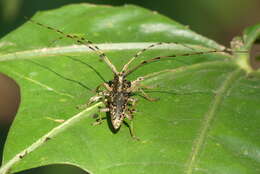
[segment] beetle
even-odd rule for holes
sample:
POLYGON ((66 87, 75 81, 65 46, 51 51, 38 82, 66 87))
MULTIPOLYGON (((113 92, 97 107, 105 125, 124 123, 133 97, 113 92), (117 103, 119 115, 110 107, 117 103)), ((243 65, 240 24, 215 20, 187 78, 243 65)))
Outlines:
MULTIPOLYGON (((33 23, 58 33, 65 37, 69 38, 75 41, 79 44, 84 45, 98 54, 101 59, 106 63, 111 70, 114 75, 113 79, 107 82, 101 84, 95 89, 96 95, 90 98, 87 106, 96 102, 103 102, 106 107, 99 110, 102 112, 108 112, 111 121, 112 127, 115 131, 119 130, 121 126, 125 119, 133 120, 135 110, 134 107, 137 99, 133 97, 135 92, 141 92, 142 96, 146 99, 150 101, 156 101, 156 99, 150 97, 144 92, 145 86, 141 85, 141 81, 145 79, 144 77, 138 77, 136 80, 132 81, 127 80, 127 76, 139 68, 149 63, 153 62, 158 61, 164 58, 173 58, 179 56, 186 56, 206 54, 213 53, 229 51, 226 47, 221 50, 212 50, 208 51, 200 52, 187 53, 179 55, 161 56, 142 61, 141 63, 130 69, 128 68, 131 63, 142 54, 153 47, 166 44, 179 44, 193 51, 195 50, 192 47, 182 44, 175 42, 162 42, 154 43, 143 49, 137 52, 123 67, 121 71, 118 71, 116 67, 112 64, 110 60, 100 48, 91 41, 77 35, 67 34, 60 30, 46 25, 30 19, 28 20, 33 23)), ((132 122, 131 121, 130 130, 131 136, 136 139, 138 139, 134 134, 132 122)), ((99 119, 93 125, 101 124, 102 120, 99 113, 99 119)))

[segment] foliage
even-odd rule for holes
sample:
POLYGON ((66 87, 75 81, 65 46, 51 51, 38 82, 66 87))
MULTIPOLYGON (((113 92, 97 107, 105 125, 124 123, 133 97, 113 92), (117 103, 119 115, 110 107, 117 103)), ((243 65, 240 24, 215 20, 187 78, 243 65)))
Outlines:
POLYGON ((248 55, 244 50, 250 48, 259 35, 259 24, 247 29, 243 39, 237 39, 234 45, 235 53, 231 54, 218 51, 214 53, 205 53, 213 50, 224 50, 222 46, 213 41, 195 33, 186 27, 166 17, 142 8, 130 5, 120 7, 102 6, 97 6, 89 4, 67 5, 58 9, 38 13, 33 20, 61 30, 67 33, 86 37, 97 44, 108 56, 119 70, 138 50, 142 49, 155 42, 171 42, 173 43, 156 47, 141 55, 132 66, 152 57, 191 54, 187 56, 181 56, 165 59, 142 67, 129 76, 130 81, 141 76, 145 77, 144 85, 151 87, 146 92, 151 96, 160 100, 154 102, 150 102, 139 96, 134 121, 135 131, 141 141, 134 141, 129 134, 128 128, 124 126, 116 133, 111 132, 107 124, 92 127, 94 120, 91 116, 98 111, 98 107, 103 103, 98 103, 82 110, 76 108, 80 105, 86 103, 90 97, 94 95, 91 90, 103 82, 99 77, 98 72, 107 80, 112 79, 113 75, 105 63, 101 61, 97 55, 83 45, 76 45, 76 42, 68 38, 58 39, 61 35, 55 31, 27 22, 23 25, 0 40, 1 51, 0 56, 1 63, 0 68, 2 72, 15 79, 20 85, 22 97, 19 111, 11 128, 4 149, 4 161, 0 172, 5 173, 10 167, 12 172, 16 172, 35 167, 51 164, 71 164, 79 167, 90 173, 102 174, 113 173, 179 173, 259 173, 260 151, 259 131, 260 77, 259 71, 252 70, 248 64, 248 55), (82 83, 84 87, 74 81, 82 83), (192 55, 199 52, 204 53, 192 55))

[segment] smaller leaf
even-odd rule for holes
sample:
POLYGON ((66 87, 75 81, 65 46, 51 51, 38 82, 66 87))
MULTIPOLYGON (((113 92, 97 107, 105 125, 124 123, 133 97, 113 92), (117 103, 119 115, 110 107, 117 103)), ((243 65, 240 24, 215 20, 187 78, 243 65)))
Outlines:
POLYGON ((244 47, 244 49, 248 49, 247 50, 251 49, 254 43, 260 43, 260 24, 256 24, 256 25, 251 26, 245 29, 243 33, 244 47))

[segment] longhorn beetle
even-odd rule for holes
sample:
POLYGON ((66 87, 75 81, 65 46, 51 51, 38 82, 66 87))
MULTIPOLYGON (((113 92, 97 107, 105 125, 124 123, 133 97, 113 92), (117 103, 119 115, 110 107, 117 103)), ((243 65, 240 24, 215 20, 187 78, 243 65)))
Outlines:
MULTIPOLYGON (((127 80, 127 76, 133 72, 137 69, 148 63, 154 62, 162 59, 163 58, 171 58, 179 56, 186 56, 197 55, 220 52, 229 51, 229 50, 225 48, 222 50, 216 50, 201 52, 188 53, 179 55, 163 56, 157 57, 142 61, 141 63, 134 67, 130 69, 128 68, 131 63, 143 53, 147 50, 151 48, 159 45, 168 44, 179 44, 189 49, 194 49, 186 45, 174 42, 160 42, 152 44, 136 53, 123 67, 121 71, 118 71, 116 67, 112 64, 110 60, 100 48, 92 42, 83 37, 77 36, 78 35, 67 34, 60 30, 46 25, 30 19, 29 21, 40 26, 56 32, 60 34, 64 37, 70 38, 78 43, 84 45, 98 54, 101 59, 105 62, 114 74, 114 78, 107 82, 101 84, 97 86, 96 90, 96 95, 90 98, 87 105, 100 101, 104 103, 106 107, 99 110, 101 111, 109 113, 112 126, 114 130, 118 130, 124 121, 125 117, 132 121, 133 118, 134 106, 137 100, 133 97, 132 97, 135 92, 141 92, 142 96, 146 99, 150 101, 156 101, 147 95, 143 90, 143 88, 146 88, 139 83, 145 79, 142 77, 138 77, 136 80, 132 81, 127 80), (101 86, 105 89, 100 90, 101 86)), ((136 138, 133 131, 133 126, 131 121, 130 129, 131 137, 136 138)), ((101 123, 102 119, 100 116, 96 124, 101 123)))

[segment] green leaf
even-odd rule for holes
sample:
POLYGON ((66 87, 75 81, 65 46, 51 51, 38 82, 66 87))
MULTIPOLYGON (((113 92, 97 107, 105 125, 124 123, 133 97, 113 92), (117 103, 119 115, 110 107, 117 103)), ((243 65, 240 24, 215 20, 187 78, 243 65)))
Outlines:
MULTIPOLYGON (((156 47, 147 51, 134 61, 131 67, 152 57, 191 54, 199 52, 206 52, 198 54, 165 59, 143 66, 127 77, 131 81, 141 76, 146 78, 142 83, 151 89, 145 91, 148 95, 159 100, 151 103, 140 96, 134 96, 139 99, 135 107, 137 111, 134 115, 134 130, 141 141, 136 141, 131 138, 127 127, 123 124, 117 133, 113 133, 106 122, 98 126, 91 125, 95 120, 90 116, 98 111, 98 107, 103 103, 97 103, 81 111, 76 107, 83 104, 94 95, 89 89, 93 89, 103 82, 98 73, 108 80, 113 79, 113 74, 107 65, 100 61, 99 57, 84 45, 76 45, 76 42, 68 38, 55 40, 63 35, 30 22, 26 23, 0 40, 0 70, 17 81, 21 89, 21 105, 8 135, 4 150, 3 164, 0 172, 4 173, 9 169, 14 172, 51 164, 69 164, 77 166, 88 172, 97 174, 118 173, 183 173, 187 174, 196 173, 212 173, 257 174, 260 170, 260 147, 259 134, 260 74, 251 70, 246 61, 237 61, 241 59, 240 53, 232 55, 220 52, 214 53, 205 53, 214 50, 223 50, 222 46, 213 41, 193 32, 186 27, 168 18, 156 13, 136 6, 128 5, 120 7, 98 6, 87 4, 65 6, 54 10, 38 13, 34 16, 33 20, 58 29, 68 34, 79 36, 83 35, 98 45, 109 57, 117 69, 121 69, 134 54, 152 43, 161 42, 177 42, 156 47), (86 63, 81 63, 74 58, 86 63)), ((249 56, 243 55, 243 60, 247 60, 249 56)))
POLYGON ((244 43, 245 41, 245 46, 243 46, 247 49, 250 49, 253 45, 254 43, 258 43, 259 45, 260 41, 260 24, 255 24, 257 25, 251 26, 245 29, 243 37, 244 43))

